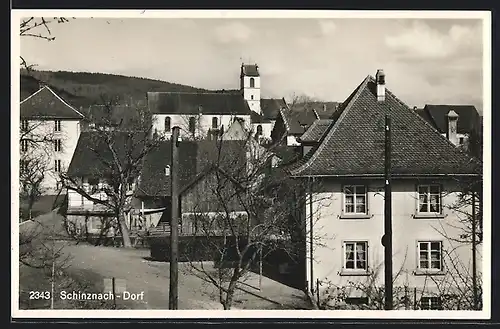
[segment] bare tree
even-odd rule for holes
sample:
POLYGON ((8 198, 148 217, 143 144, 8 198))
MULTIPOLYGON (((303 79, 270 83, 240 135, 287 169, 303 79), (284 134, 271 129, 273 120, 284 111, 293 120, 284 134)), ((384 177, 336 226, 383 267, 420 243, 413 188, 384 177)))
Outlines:
POLYGON ((64 187, 79 194, 98 205, 102 206, 114 215, 125 247, 131 247, 131 241, 126 219, 132 208, 131 199, 136 180, 141 170, 143 161, 147 154, 156 148, 162 140, 161 136, 151 136, 152 122, 152 116, 148 109, 140 102, 128 105, 129 109, 125 117, 117 116, 114 110, 117 106, 116 101, 106 101, 99 116, 94 118, 91 123, 92 129, 89 135, 88 151, 92 158, 87 177, 98 178, 101 182, 92 191, 80 177, 75 177, 70 174, 62 174, 61 178, 64 187))
MULTIPOLYGON (((61 17, 43 18, 45 17, 29 17, 25 18, 22 18, 20 22, 20 37, 28 37, 46 40, 47 41, 51 41, 55 40, 55 36, 51 32, 50 26, 54 24, 54 23, 59 24, 69 22, 69 18, 61 17)), ((20 55, 21 67, 27 70, 28 72, 32 70, 35 64, 28 64, 22 56, 20 55)))
POLYGON ((233 306, 234 294, 239 285, 244 282, 251 271, 256 271, 261 262, 273 254, 280 253, 285 262, 305 262, 305 246, 308 236, 305 221, 305 211, 307 182, 289 179, 287 174, 281 169, 273 166, 273 150, 264 148, 249 134, 247 140, 241 141, 239 150, 228 149, 227 142, 219 139, 214 141, 216 155, 200 178, 199 183, 188 189, 181 197, 181 205, 183 216, 183 230, 188 222, 191 226, 188 233, 198 237, 192 241, 204 244, 187 248, 207 251, 212 254, 200 257, 185 255, 192 270, 219 290, 219 301, 226 310, 233 306), (206 259, 213 257, 207 264, 206 259))

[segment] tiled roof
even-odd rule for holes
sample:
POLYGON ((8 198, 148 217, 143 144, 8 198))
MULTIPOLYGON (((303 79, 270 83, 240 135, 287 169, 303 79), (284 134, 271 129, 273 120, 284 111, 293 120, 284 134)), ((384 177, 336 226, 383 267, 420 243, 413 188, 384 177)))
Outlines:
POLYGON ((447 114, 452 110, 458 114, 457 131, 459 133, 470 133, 480 125, 480 117, 478 112, 473 105, 431 105, 427 104, 422 110, 418 110, 419 115, 420 114, 433 125, 442 133, 447 133, 447 114))
POLYGON ((318 119, 316 112, 312 109, 300 106, 301 107, 295 107, 291 109, 282 109, 281 114, 284 122, 287 129, 288 134, 297 135, 301 135, 312 125, 314 121, 318 119))
POLYGON ((93 123, 97 125, 112 125, 117 126, 119 125, 123 127, 127 126, 127 124, 133 124, 139 117, 139 112, 136 107, 125 105, 115 105, 111 106, 97 105, 93 105, 83 110, 82 111, 86 118, 89 123, 93 123))
POLYGON ((284 99, 261 99, 260 102, 261 109, 263 117, 270 120, 276 120, 279 115, 279 111, 283 108, 287 108, 287 105, 284 99))
POLYGON ((377 103, 375 79, 369 75, 347 99, 336 113, 335 123, 330 125, 325 135, 321 138, 320 145, 302 160, 288 168, 293 176, 380 176, 384 175, 384 132, 385 112, 389 113, 392 121, 391 126, 392 155, 391 174, 395 176, 436 175, 474 175, 479 168, 477 163, 469 156, 451 143, 414 111, 394 96, 390 91, 386 89, 386 98, 383 104, 377 103))
POLYGON ((36 118, 72 119, 83 119, 83 114, 78 111, 59 96, 48 86, 43 87, 25 99, 20 104, 20 112, 21 118, 27 118, 25 119, 36 118))
MULTIPOLYGON (((74 154, 68 169, 68 175, 72 177, 80 177, 87 176, 100 177, 113 171, 113 157, 107 143, 103 138, 101 133, 94 131, 84 131, 80 134, 74 154)), ((137 133, 118 131, 114 131, 112 137, 113 137, 114 148, 123 166, 126 162, 126 158, 136 158, 142 150, 147 137, 142 133, 137 133), (132 147, 126 145, 132 145, 134 149, 129 149, 132 147), (131 157, 126 155, 131 153, 131 157)))
MULTIPOLYGON (((245 141, 234 140, 218 141, 202 140, 204 141, 179 141, 180 178, 179 184, 181 189, 189 184, 202 172, 215 165, 235 177, 238 177, 245 166, 245 155, 246 157, 245 141)), ((171 143, 168 141, 161 143, 160 147, 149 153, 144 160, 140 183, 137 190, 137 197, 152 196, 170 196, 170 176, 165 176, 165 168, 171 164, 171 143)))
POLYGON ((330 125, 332 124, 333 120, 331 119, 317 119, 307 130, 300 138, 300 142, 306 143, 313 142, 318 142, 321 138, 330 125))
POLYGON ((258 65, 254 64, 250 65, 249 64, 245 65, 242 65, 241 70, 241 74, 244 75, 254 77, 258 77, 259 75, 258 69, 258 65))
POLYGON ((221 115, 250 115, 250 109, 240 93, 225 92, 197 93, 173 92, 148 92, 148 105, 151 112, 155 114, 181 114, 192 115, 196 114, 221 115))

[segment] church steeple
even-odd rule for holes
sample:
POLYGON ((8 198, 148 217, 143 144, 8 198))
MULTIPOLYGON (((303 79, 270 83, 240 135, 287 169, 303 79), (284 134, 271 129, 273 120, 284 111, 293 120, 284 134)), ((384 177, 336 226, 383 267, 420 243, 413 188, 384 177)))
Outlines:
POLYGON ((257 64, 246 64, 242 63, 241 67, 240 82, 240 87, 244 98, 247 102, 251 110, 261 115, 260 100, 260 76, 257 64))

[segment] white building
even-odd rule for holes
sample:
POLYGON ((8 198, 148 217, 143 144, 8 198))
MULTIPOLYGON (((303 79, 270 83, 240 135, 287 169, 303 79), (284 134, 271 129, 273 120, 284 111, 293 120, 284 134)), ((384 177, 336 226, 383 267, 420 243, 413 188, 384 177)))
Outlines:
POLYGON ((20 103, 21 128, 20 137, 21 160, 20 165, 20 170, 28 170, 29 163, 35 159, 45 174, 42 186, 43 194, 57 194, 60 188, 59 179, 59 174, 66 171, 73 156, 79 138, 81 121, 84 117, 81 113, 55 93, 50 87, 44 86, 20 103))

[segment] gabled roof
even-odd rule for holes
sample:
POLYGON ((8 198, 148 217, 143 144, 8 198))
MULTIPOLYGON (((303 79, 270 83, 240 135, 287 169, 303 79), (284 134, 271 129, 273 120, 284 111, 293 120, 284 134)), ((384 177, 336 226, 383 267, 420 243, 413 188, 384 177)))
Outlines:
POLYGON ((375 78, 367 76, 364 80, 347 99, 335 114, 334 122, 328 127, 327 131, 320 141, 320 145, 300 161, 288 168, 293 176, 384 176, 384 130, 385 114, 389 113, 392 121, 391 126, 392 155, 391 172, 392 176, 437 175, 475 175, 479 165, 469 156, 456 147, 411 109, 387 90, 385 103, 377 103, 375 78))
POLYGON ((311 143, 318 142, 326 131, 333 121, 332 119, 317 119, 307 130, 301 137, 300 135, 300 142, 303 143, 311 143))
POLYGON ((28 119, 44 118, 45 119, 81 119, 85 116, 78 111, 59 96, 48 86, 45 86, 40 89, 25 99, 20 104, 20 112, 21 118, 28 119))
POLYGON ((218 115, 250 115, 251 111, 247 103, 240 93, 224 92, 197 93, 175 92, 148 92, 147 96, 148 100, 148 107, 153 114, 164 114, 195 115, 199 114, 218 115))
POLYGON ((241 69, 241 75, 249 76, 254 77, 258 77, 259 75, 258 69, 258 65, 254 64, 242 64, 241 69))
MULTIPOLYGON (((103 138, 101 133, 94 131, 83 131, 80 135, 70 164, 67 173, 69 177, 102 177, 108 174, 114 170, 113 165, 113 156, 108 146, 109 145, 103 138)), ((148 138, 144 133, 134 132, 115 131, 110 135, 106 135, 113 137, 114 149, 123 165, 127 163, 126 158, 133 159, 137 157, 142 150, 144 143, 148 138)))
POLYGON ((260 99, 260 104, 262 115, 265 119, 274 120, 276 120, 279 115, 279 111, 283 108, 287 108, 287 105, 284 99, 260 99))
MULTIPOLYGON (((233 177, 241 177, 246 166, 246 141, 242 140, 232 140, 214 141, 210 140, 194 141, 185 140, 179 142, 180 179, 179 184, 181 189, 192 181, 192 179, 209 168, 216 166, 233 177)), ((144 160, 140 183, 137 190, 137 196, 170 196, 171 192, 170 187, 170 176, 165 175, 165 168, 171 165, 171 141, 165 141, 156 149, 148 154, 144 160)))
POLYGON ((458 114, 457 131, 459 133, 471 133, 473 130, 478 128, 480 124, 480 117, 478 112, 473 105, 438 105, 426 104, 423 109, 416 111, 442 133, 447 133, 447 114, 452 110, 458 114))
POLYGON ((308 108, 302 107, 297 108, 287 109, 283 109, 280 111, 288 134, 293 135, 301 135, 312 125, 314 121, 318 119, 317 113, 312 109, 308 108))

